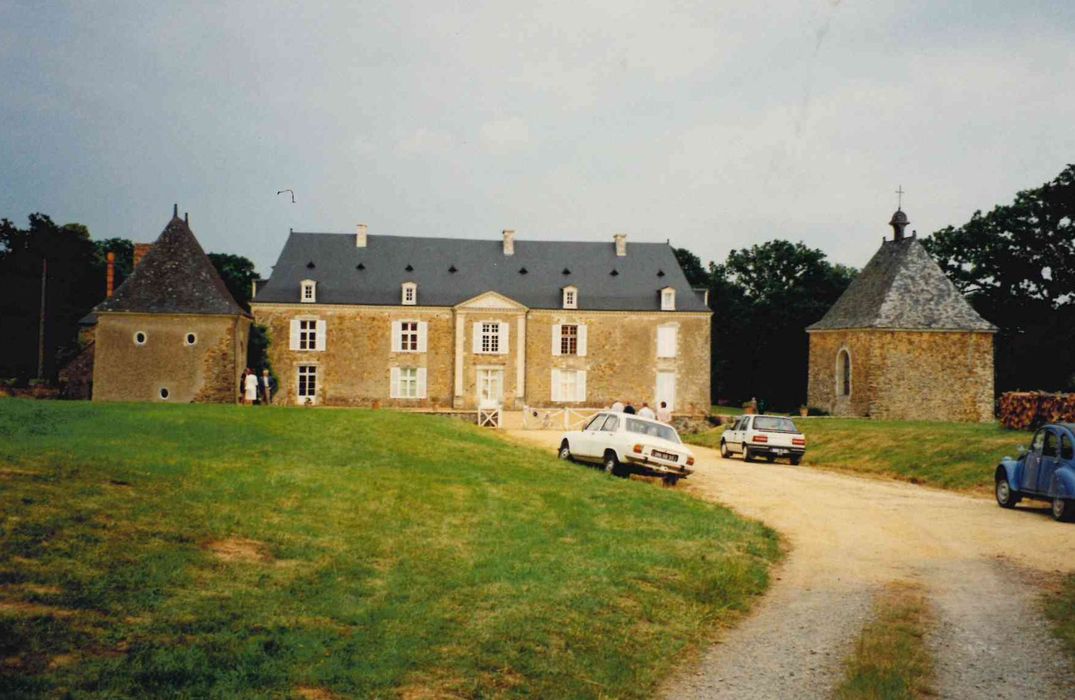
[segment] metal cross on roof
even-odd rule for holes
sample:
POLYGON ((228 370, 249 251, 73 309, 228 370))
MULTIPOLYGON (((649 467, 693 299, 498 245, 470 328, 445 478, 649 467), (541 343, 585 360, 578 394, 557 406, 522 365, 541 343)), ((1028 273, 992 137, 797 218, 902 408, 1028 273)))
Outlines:
POLYGON ((902 210, 902 196, 904 192, 901 184, 896 192, 898 195, 898 209, 902 210))

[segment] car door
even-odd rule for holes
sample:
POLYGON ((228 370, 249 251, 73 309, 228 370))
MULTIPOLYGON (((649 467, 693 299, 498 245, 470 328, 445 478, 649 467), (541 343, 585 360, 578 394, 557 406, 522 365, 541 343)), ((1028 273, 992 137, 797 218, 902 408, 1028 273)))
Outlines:
POLYGON ((738 423, 735 435, 736 444, 735 445, 735 450, 739 452, 743 451, 746 435, 750 427, 751 416, 742 416, 738 423))
POLYGON ((1044 444, 1038 470, 1036 491, 1040 493, 1048 493, 1054 473, 1059 465, 1060 453, 1060 434, 1052 428, 1046 428, 1044 444))
POLYGON ((597 432, 603 424, 607 416, 605 413, 598 413, 580 430, 576 439, 577 445, 571 445, 572 452, 577 456, 585 458, 590 458, 594 457, 595 447, 595 443, 597 436, 597 432))
POLYGON ((615 443, 617 439, 617 432, 621 424, 620 415, 615 413, 608 415, 601 428, 596 434, 594 445, 594 457, 603 457, 605 450, 610 448, 615 449, 615 443))
POLYGON ((1039 467, 1042 457, 1046 432, 1044 428, 1036 433, 1032 441, 1029 452, 1025 455, 1023 468, 1022 481, 1019 486, 1019 491, 1036 492, 1039 467))

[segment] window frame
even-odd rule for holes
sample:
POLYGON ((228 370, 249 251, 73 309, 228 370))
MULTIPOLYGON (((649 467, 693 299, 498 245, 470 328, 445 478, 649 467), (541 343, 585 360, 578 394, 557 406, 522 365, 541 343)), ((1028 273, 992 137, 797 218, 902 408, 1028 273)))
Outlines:
POLYGON ((419 373, 417 367, 400 367, 398 377, 398 394, 397 398, 405 400, 412 400, 420 398, 419 385, 419 373))
POLYGON ((420 328, 420 323, 416 320, 404 320, 399 322, 399 352, 419 352, 421 344, 420 337, 421 333, 420 328))
POLYGON ((835 380, 836 384, 835 389, 836 398, 845 397, 850 398, 853 391, 853 363, 849 347, 843 346, 838 351, 836 357, 835 380), (846 363, 843 361, 846 357, 846 363))
POLYGON ((479 321, 480 326, 479 337, 480 342, 479 349, 480 354, 501 354, 500 345, 500 322, 494 321, 479 321))
POLYGON ((193 331, 188 331, 184 336, 184 344, 189 347, 196 345, 198 340, 197 333, 193 331), (193 337, 193 342, 189 339, 193 337))
POLYGON ((572 285, 562 288, 562 308, 567 309, 578 309, 578 288, 572 285))
POLYGON ((401 305, 417 305, 417 284, 413 282, 406 282, 401 285, 401 305))
POLYGON ((660 292, 660 307, 662 311, 676 311, 676 292, 674 288, 670 287, 665 287, 660 292))
POLYGON ((317 281, 308 279, 300 281, 300 303, 316 303, 316 291, 317 281))
POLYGON ((148 333, 142 330, 136 330, 132 335, 132 339, 136 346, 145 346, 148 342, 148 333), (141 341, 137 340, 140 334, 142 337, 141 341))
POLYGON ((307 400, 316 401, 319 382, 318 364, 302 363, 297 365, 296 370, 296 397, 301 402, 307 400))
POLYGON ((560 324, 560 355, 571 356, 578 356, 579 342, 579 324, 572 323, 570 324, 560 324), (567 329, 571 329, 570 334, 567 329))

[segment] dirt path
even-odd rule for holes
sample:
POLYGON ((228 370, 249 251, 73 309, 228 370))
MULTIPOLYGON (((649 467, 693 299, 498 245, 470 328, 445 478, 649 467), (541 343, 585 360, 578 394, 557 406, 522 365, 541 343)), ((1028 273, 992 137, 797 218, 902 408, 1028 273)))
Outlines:
MULTIPOLYGON (((669 681, 667 698, 718 697, 828 697, 839 678, 841 662, 869 613, 871 596, 878 586, 895 579, 917 580, 925 586, 937 610, 940 631, 930 641, 938 660, 937 693, 946 698, 987 697, 1070 698, 1069 665, 1048 633, 1033 601, 1040 591, 1034 580, 1075 569, 1075 525, 1052 522, 1044 505, 1004 511, 989 500, 901 483, 859 478, 798 467, 721 459, 716 452, 696 447, 697 473, 678 486, 701 498, 716 501, 776 528, 793 547, 771 590, 754 614, 705 653, 698 666, 669 681)), ((515 438, 553 450, 559 439, 559 432, 512 431, 515 438)))

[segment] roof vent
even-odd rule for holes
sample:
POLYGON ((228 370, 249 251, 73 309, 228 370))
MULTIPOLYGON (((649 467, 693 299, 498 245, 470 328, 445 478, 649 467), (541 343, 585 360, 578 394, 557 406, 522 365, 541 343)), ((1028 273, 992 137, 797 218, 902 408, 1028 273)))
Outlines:
POLYGON ((365 266, 364 264, 360 262, 356 267, 356 270, 363 271, 361 270, 365 270, 365 266))
POLYGON ((665 272, 662 270, 658 270, 657 275, 659 277, 663 277, 665 276, 665 272))
POLYGON ((613 269, 610 273, 611 276, 618 276, 619 274, 617 270, 615 269, 613 269))
POLYGON ((414 270, 413 266, 410 264, 408 264, 405 268, 406 271, 411 272, 414 270))
POLYGON ((567 268, 565 267, 562 272, 563 275, 570 275, 571 273, 571 271, 567 268))
POLYGON ((455 273, 458 271, 454 264, 450 266, 448 270, 449 272, 454 274, 455 273))
POLYGON ((519 274, 524 274, 522 275, 528 274, 528 272, 527 268, 523 267, 519 269, 519 274))
POLYGON ((313 269, 316 267, 315 263, 311 260, 306 264, 307 269, 313 269))

